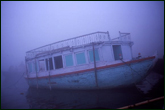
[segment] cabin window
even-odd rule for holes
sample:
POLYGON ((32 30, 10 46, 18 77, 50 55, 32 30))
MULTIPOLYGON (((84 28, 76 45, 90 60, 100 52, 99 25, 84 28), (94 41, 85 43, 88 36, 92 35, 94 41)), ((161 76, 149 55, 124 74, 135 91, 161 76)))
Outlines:
POLYGON ((45 69, 45 62, 43 58, 42 60, 40 60, 38 61, 39 67, 39 71, 44 71, 45 69))
POLYGON ((37 67, 33 69, 35 70, 35 73, 37 71, 38 73, 39 70, 37 61, 35 64, 34 62, 34 68, 35 66, 37 67))
POLYGON ((85 64, 86 63, 85 54, 84 52, 80 53, 77 53, 76 56, 77 64, 85 64))
POLYGON ((55 58, 54 56, 55 69, 63 68, 63 65, 62 56, 56 56, 55 58))
POLYGON ((46 69, 49 70, 53 70, 53 65, 52 58, 48 58, 47 60, 46 58, 46 69))
POLYGON ((73 59, 72 54, 68 55, 65 56, 66 66, 73 66, 73 59))
POLYGON ((29 73, 34 72, 36 72, 36 69, 38 73, 38 67, 37 62, 35 65, 35 62, 31 62, 29 63, 28 64, 28 71, 29 73))
POLYGON ((28 63, 28 73, 31 73, 32 71, 32 63, 28 63))
MULTIPOLYGON (((95 54, 95 61, 97 61, 101 60, 99 58, 98 49, 96 49, 94 50, 95 54)), ((93 50, 90 50, 89 53, 89 57, 91 62, 93 62, 94 60, 93 54, 93 50)))
POLYGON ((120 60, 119 54, 120 55, 122 56, 121 45, 113 45, 113 49, 114 55, 115 60, 120 60))

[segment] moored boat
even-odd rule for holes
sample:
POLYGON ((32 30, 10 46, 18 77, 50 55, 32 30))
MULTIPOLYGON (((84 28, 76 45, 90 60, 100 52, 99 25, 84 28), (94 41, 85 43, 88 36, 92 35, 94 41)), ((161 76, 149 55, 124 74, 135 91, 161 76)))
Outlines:
POLYGON ((26 64, 27 69, 25 78, 26 78, 28 83, 30 87, 44 88, 71 89, 102 89, 113 88, 117 87, 128 86, 136 83, 143 79, 147 74, 148 70, 153 66, 156 59, 156 55, 148 57, 141 57, 140 54, 137 58, 133 58, 132 51, 132 47, 133 43, 131 39, 130 33, 123 33, 119 32, 119 37, 111 39, 108 32, 97 32, 88 34, 57 42, 47 45, 28 51, 25 58, 26 64))

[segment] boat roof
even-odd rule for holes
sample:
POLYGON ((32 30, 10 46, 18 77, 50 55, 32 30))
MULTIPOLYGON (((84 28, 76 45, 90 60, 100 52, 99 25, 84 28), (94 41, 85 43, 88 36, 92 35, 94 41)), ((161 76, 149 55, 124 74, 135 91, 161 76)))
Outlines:
POLYGON ((112 39, 111 39, 108 30, 107 32, 103 32, 97 31, 99 32, 96 32, 88 34, 83 35, 76 37, 71 38, 56 42, 46 45, 42 46, 26 52, 26 58, 33 58, 38 54, 46 52, 51 51, 62 49, 69 48, 77 46, 86 45, 93 43, 96 43, 110 41, 131 41, 130 33, 121 33, 119 30, 119 34, 120 36, 116 38, 112 39))

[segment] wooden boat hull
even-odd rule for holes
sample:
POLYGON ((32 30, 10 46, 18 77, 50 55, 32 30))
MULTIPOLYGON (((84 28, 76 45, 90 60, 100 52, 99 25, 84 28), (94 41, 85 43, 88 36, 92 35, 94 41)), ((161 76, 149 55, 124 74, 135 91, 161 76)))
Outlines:
POLYGON ((114 88, 128 86, 132 85, 138 82, 144 78, 147 74, 147 72, 151 67, 153 63, 155 57, 150 57, 148 58, 140 59, 131 61, 124 63, 123 62, 111 65, 104 66, 100 67, 97 67, 97 78, 96 77, 95 74, 94 69, 83 70, 81 71, 58 75, 50 76, 50 80, 49 77, 35 78, 26 78, 30 87, 58 89, 103 89, 114 88), (97 81, 96 83, 96 79, 97 79, 97 81), (97 84, 95 84, 98 83, 98 87, 97 84))

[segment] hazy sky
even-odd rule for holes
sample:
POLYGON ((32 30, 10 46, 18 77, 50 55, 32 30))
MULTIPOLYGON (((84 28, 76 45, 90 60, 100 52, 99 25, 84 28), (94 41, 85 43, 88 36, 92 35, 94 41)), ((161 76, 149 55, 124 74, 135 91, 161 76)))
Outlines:
POLYGON ((119 31, 123 32, 127 32, 131 33, 131 37, 134 42, 133 49, 133 55, 135 58, 140 51, 143 56, 152 56, 157 49, 160 58, 164 55, 164 1, 123 1, 102 1, 104 2, 96 1, 84 1, 70 2, 64 1, 60 2, 52 1, 1 1, 1 70, 7 70, 10 65, 18 65, 25 60, 26 51, 48 44, 61 40, 73 37, 98 31, 109 31, 111 39, 119 36, 119 31))

